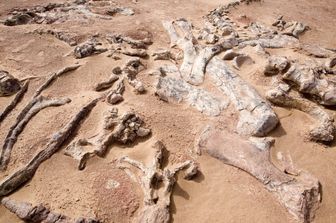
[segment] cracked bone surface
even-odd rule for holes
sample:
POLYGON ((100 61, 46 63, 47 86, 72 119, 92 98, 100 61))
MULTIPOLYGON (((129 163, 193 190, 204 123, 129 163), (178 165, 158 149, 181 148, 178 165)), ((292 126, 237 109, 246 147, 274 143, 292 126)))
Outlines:
POLYGON ((12 149, 17 140, 18 137, 30 120, 33 117, 42 110, 48 107, 56 106, 60 106, 70 102, 71 100, 68 98, 54 99, 56 98, 48 98, 41 96, 39 96, 35 98, 34 99, 30 105, 29 110, 28 109, 24 115, 25 116, 19 116, 13 126, 11 126, 10 130, 7 135, 5 141, 5 142, 2 148, 0 159, 0 170, 4 170, 6 169, 10 159, 12 149))
POLYGON ((291 108, 297 109, 307 113, 315 119, 317 123, 311 129, 309 133, 310 139, 317 141, 329 142, 334 140, 335 134, 335 128, 334 121, 333 117, 329 114, 322 108, 314 103, 306 99, 301 97, 297 92, 290 91, 288 87, 284 86, 284 88, 282 84, 266 93, 266 98, 270 101, 276 105, 291 108))
POLYGON ((115 14, 119 14, 129 16, 133 15, 134 13, 133 9, 124 7, 115 7, 114 2, 110 1, 104 1, 108 4, 101 5, 99 1, 91 0, 89 1, 76 1, 61 3, 49 3, 32 7, 26 8, 17 8, 8 14, 8 16, 3 23, 7 26, 12 26, 28 24, 43 24, 62 23, 69 20, 73 19, 80 20, 86 20, 92 18, 96 18, 106 20, 112 19, 115 14))
POLYGON ((236 167, 246 172, 254 177, 263 184, 266 188, 268 190, 275 195, 280 203, 294 216, 302 222, 307 223, 312 222, 314 218, 316 210, 319 208, 321 199, 320 186, 318 179, 308 173, 303 171, 297 176, 287 174, 279 170, 270 160, 270 148, 266 148, 262 149, 257 147, 246 140, 242 140, 240 136, 217 130, 210 128, 202 134, 199 143, 201 150, 207 153, 211 156, 221 161, 226 164, 236 167))
POLYGON ((138 179, 142 190, 144 194, 144 198, 142 210, 139 212, 138 217, 133 221, 140 223, 167 223, 171 221, 170 212, 171 197, 176 179, 176 174, 180 171, 185 170, 185 174, 184 178, 189 180, 197 174, 198 170, 198 166, 191 159, 182 163, 176 164, 169 167, 163 167, 164 156, 166 148, 161 141, 157 141, 153 146, 155 150, 155 154, 150 165, 146 166, 142 163, 126 156, 119 159, 119 168, 126 170, 130 169, 129 165, 138 169, 141 175, 138 179), (161 188, 158 184, 162 184, 161 188))
POLYGON ((107 49, 98 47, 98 46, 102 45, 94 40, 89 40, 79 45, 74 48, 74 54, 75 58, 79 59, 83 58, 88 57, 95 54, 99 54, 107 51, 107 49))
MULTIPOLYGON (((227 49, 231 48, 236 44, 235 41, 230 40, 225 42, 218 48, 219 45, 214 46, 213 50, 207 50, 210 48, 206 48, 206 56, 200 54, 199 57, 204 59, 201 61, 208 61, 204 65, 207 73, 211 76, 215 85, 227 96, 228 96, 239 112, 239 119, 237 129, 241 134, 245 135, 264 136, 278 125, 278 119, 276 115, 269 104, 260 96, 256 90, 245 81, 237 74, 232 71, 225 62, 218 57, 214 56, 221 49, 227 49)), ((192 65, 196 57, 194 47, 192 40, 192 36, 190 24, 184 20, 179 20, 177 25, 186 35, 181 37, 176 31, 174 26, 174 22, 168 21, 163 22, 165 28, 170 36, 172 44, 181 42, 187 44, 189 48, 187 48, 180 44, 182 49, 184 50, 185 57, 183 63, 188 64, 188 66, 192 65), (189 36, 189 41, 187 38, 189 36)), ((182 77, 185 78, 185 77, 182 73, 182 77)))
POLYGON ((79 110, 79 112, 60 130, 54 134, 52 136, 49 140, 44 149, 39 152, 26 164, 21 168, 17 170, 4 179, 0 183, 0 197, 5 196, 11 193, 23 185, 32 178, 39 167, 43 162, 50 158, 53 154, 59 150, 62 146, 76 131, 80 125, 83 120, 89 115, 91 111, 96 105, 100 98, 98 98, 91 101, 79 110))
POLYGON ((155 93, 162 100, 168 102, 173 101, 179 103, 185 101, 191 106, 203 113, 210 116, 216 116, 220 115, 221 111, 227 107, 229 103, 228 101, 222 98, 216 97, 212 94, 203 89, 199 89, 180 78, 179 79, 179 75, 172 76, 158 77, 155 93))
POLYGON ((336 105, 336 83, 320 76, 315 70, 308 66, 295 63, 295 64, 291 66, 287 72, 281 77, 284 79, 293 82, 297 87, 298 85, 298 90, 302 93, 308 94, 314 97, 316 97, 320 104, 332 106, 336 105))
POLYGON ((49 208, 42 204, 35 205, 35 206, 30 203, 26 202, 22 202, 12 199, 8 197, 4 197, 1 201, 1 204, 6 208, 13 213, 19 218, 25 222, 36 223, 71 223, 69 222, 78 223, 98 223, 101 221, 91 218, 85 218, 81 217, 76 220, 68 217, 64 215, 51 211, 49 208))
POLYGON ((79 170, 83 170, 85 168, 87 160, 92 156, 97 155, 101 157, 105 155, 108 149, 112 144, 116 143, 120 143, 125 145, 136 141, 136 139, 141 138, 148 136, 151 132, 151 130, 144 127, 144 123, 142 119, 136 114, 132 112, 127 112, 120 116, 118 116, 118 109, 113 108, 104 115, 104 123, 100 130, 95 138, 90 140, 84 139, 77 139, 73 141, 70 145, 66 147, 64 154, 70 156, 75 159, 79 161, 78 168, 79 170))

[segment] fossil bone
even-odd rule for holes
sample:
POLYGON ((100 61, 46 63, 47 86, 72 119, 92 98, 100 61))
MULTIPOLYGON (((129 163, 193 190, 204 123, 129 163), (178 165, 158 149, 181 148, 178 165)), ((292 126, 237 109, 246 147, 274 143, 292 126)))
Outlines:
POLYGON ((334 120, 332 116, 328 114, 325 110, 314 103, 304 98, 300 97, 298 93, 290 91, 285 88, 278 86, 278 87, 266 93, 266 98, 273 103, 279 106, 287 107, 297 109, 307 113, 315 119, 317 123, 311 129, 309 133, 309 137, 313 140, 318 141, 328 142, 333 141, 336 129, 334 124, 334 120))
POLYGON ((97 47, 101 45, 101 43, 99 43, 94 40, 89 40, 75 47, 74 52, 75 58, 79 59, 87 57, 95 54, 99 54, 108 51, 106 50, 108 49, 97 47))
POLYGON ((323 78, 313 69, 307 66, 294 63, 289 69, 282 77, 285 80, 291 81, 299 88, 298 90, 302 93, 308 94, 312 96, 316 97, 320 104, 327 105, 332 105, 330 106, 336 105, 336 84, 332 81, 328 80, 327 78, 323 78))
POLYGON ((14 172, 0 182, 0 197, 8 195, 31 179, 34 175, 39 166, 61 148, 64 143, 74 134, 81 123, 89 114, 94 107, 101 98, 98 98, 91 101, 86 105, 80 109, 78 113, 59 131, 52 135, 44 149, 39 152, 24 166, 18 170, 14 172))
POLYGON ((79 170, 83 170, 85 168, 87 160, 92 157, 96 155, 103 157, 106 153, 107 149, 114 143, 128 144, 134 142, 138 138, 146 137, 151 133, 150 129, 143 127, 143 122, 139 116, 131 112, 127 112, 120 117, 118 117, 118 110, 115 108, 113 108, 105 115, 103 128, 102 128, 94 139, 86 140, 88 139, 82 139, 74 140, 65 150, 65 154, 79 161, 78 168, 79 170))
MULTIPOLYGON (((210 57, 204 57, 210 60, 205 64, 207 73, 211 76, 216 85, 224 94, 228 96, 239 112, 240 116, 238 123, 237 128, 240 133, 245 135, 264 136, 273 129, 274 129, 278 122, 278 119, 276 115, 269 104, 259 95, 255 89, 242 79, 227 66, 224 61, 209 52, 210 57)), ((164 22, 163 24, 169 35, 173 44, 180 41, 192 44, 192 38, 186 41, 186 37, 180 37, 176 31, 172 22, 164 22)), ((235 41, 230 41, 228 42, 224 42, 220 47, 220 49, 228 49, 235 45, 235 41)), ((184 32, 189 32, 188 36, 193 35, 189 29, 184 29, 184 32)), ((181 30, 184 26, 180 24, 185 22, 183 20, 178 23, 181 30)), ((189 54, 189 50, 185 48, 181 47, 185 52, 185 54, 189 54)), ((218 46, 215 46, 214 51, 211 52, 216 52, 218 46)), ((194 55, 195 51, 191 51, 191 55, 194 55)), ((193 63, 193 61, 189 61, 188 64, 193 63)), ((195 48, 190 46, 192 50, 195 48)), ((190 56, 194 58, 196 56, 190 56)))
POLYGON ((15 214, 22 220, 25 222, 36 223, 67 223, 71 222, 82 223, 99 223, 100 221, 95 219, 89 218, 79 218, 76 220, 70 218, 61 214, 51 211, 49 208, 42 204, 39 204, 35 206, 30 203, 26 202, 22 202, 8 198, 9 197, 5 197, 1 200, 1 204, 10 211, 15 214))
POLYGON ((308 173, 303 171, 297 176, 293 176, 280 171, 270 160, 270 148, 262 150, 251 144, 247 141, 242 140, 240 136, 221 131, 214 130, 210 129, 202 135, 202 139, 200 142, 201 149, 206 152, 211 156, 221 161, 226 164, 236 167, 250 174, 263 184, 266 188, 268 190, 276 196, 281 204, 295 217, 301 221, 307 223, 312 222, 314 218, 316 210, 319 208, 321 198, 319 181, 313 176, 308 173))
POLYGON ((97 84, 94 89, 96 90, 94 91, 102 91, 107 89, 111 87, 119 78, 117 75, 113 74, 112 74, 107 81, 103 81, 103 82, 97 84))
POLYGON ((203 89, 198 89, 179 78, 171 77, 165 76, 167 77, 158 77, 158 81, 156 85, 156 90, 155 92, 161 100, 169 102, 170 101, 174 101, 179 103, 185 100, 190 106, 195 107, 199 111, 207 115, 212 116, 218 116, 222 110, 228 106, 228 102, 225 102, 223 99, 217 98, 203 89))
POLYGON ((4 120, 9 113, 13 110, 23 97, 27 90, 28 89, 29 81, 26 81, 25 83, 15 96, 8 106, 0 113, 0 123, 4 120))
POLYGON ((32 101, 31 106, 27 112, 22 118, 23 119, 17 119, 13 126, 10 129, 5 139, 4 145, 3 145, 0 158, 0 167, 1 171, 6 169, 9 162, 10 157, 12 149, 17 140, 17 138, 19 135, 23 130, 30 120, 33 117, 39 112, 44 109, 48 107, 55 106, 60 106, 70 102, 71 100, 67 98, 59 99, 52 99, 46 98, 42 96, 39 96, 32 101))
POLYGON ((138 216, 134 222, 145 223, 166 223, 170 222, 170 214, 169 210, 171 201, 171 197, 176 180, 175 176, 179 171, 186 170, 185 178, 190 179, 197 174, 197 165, 193 161, 189 160, 175 165, 169 168, 162 168, 164 157, 165 147, 162 142, 158 141, 154 144, 155 154, 152 163, 148 166, 146 166, 140 162, 126 157, 119 158, 119 167, 123 170, 131 168, 124 164, 128 164, 138 169, 142 173, 138 180, 143 191, 144 197, 143 207, 138 216), (162 183, 162 187, 158 187, 159 183, 162 183))
POLYGON ((2 70, 0 70, 0 97, 6 96, 10 96, 16 93, 21 89, 21 85, 19 80, 16 78, 15 78, 10 74, 6 71, 2 70))

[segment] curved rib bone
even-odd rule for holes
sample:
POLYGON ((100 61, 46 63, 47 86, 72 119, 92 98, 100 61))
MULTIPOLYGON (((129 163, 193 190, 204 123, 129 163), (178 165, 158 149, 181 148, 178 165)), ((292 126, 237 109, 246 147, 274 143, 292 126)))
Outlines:
POLYGON ((319 181, 314 177, 308 173, 302 171, 298 177, 287 174, 279 170, 270 160, 270 153, 269 149, 262 150, 254 146, 247 141, 242 140, 239 136, 217 131, 209 130, 203 136, 200 147, 211 156, 222 161, 224 163, 238 168, 248 173, 264 184, 265 187, 276 196, 281 204, 293 215, 301 221, 307 223, 311 222, 314 218, 315 212, 319 207, 321 198, 319 181))
POLYGON ((69 121, 67 125, 53 135, 50 139, 45 148, 34 156, 25 166, 11 174, 0 183, 0 197, 7 195, 11 193, 25 183, 31 179, 40 165, 42 163, 51 157, 54 153, 58 151, 62 146, 74 133, 80 125, 81 122, 88 116, 91 111, 95 106, 100 98, 97 98, 92 101, 86 105, 69 121))
MULTIPOLYGON (((240 114, 240 118, 237 127, 238 131, 242 134, 258 136, 264 136, 274 128, 278 124, 278 119, 271 107, 257 92, 257 91, 235 73, 231 71, 224 61, 214 55, 221 49, 227 49, 231 48, 237 44, 233 39, 227 42, 223 42, 219 48, 215 46, 212 51, 208 51, 207 56, 203 57, 205 61, 210 60, 202 65, 206 66, 206 71, 211 77, 216 85, 224 94, 228 96, 233 103, 240 114)), ((189 65, 194 63, 196 56, 194 58, 194 52, 190 46, 186 47, 178 43, 181 42, 188 42, 189 45, 192 44, 192 38, 186 41, 186 37, 181 37, 177 32, 172 22, 162 22, 169 35, 172 43, 177 43, 184 51, 185 55, 192 55, 192 62, 190 62, 188 58, 186 63, 189 65)), ((185 33, 189 33, 190 37, 192 34, 190 28, 183 29, 187 22, 179 21, 179 28, 184 30, 185 33)), ((182 74, 182 78, 186 76, 182 74)))
POLYGON ((266 94, 266 98, 273 103, 277 105, 297 109, 307 113, 313 117, 317 121, 316 125, 312 127, 309 133, 309 137, 313 140, 326 142, 333 141, 335 132, 335 128, 334 121, 333 117, 330 115, 323 109, 314 103, 300 96, 296 93, 292 91, 288 92, 284 90, 280 87, 276 87, 278 88, 271 90, 266 94))
POLYGON ((197 166, 193 161, 189 160, 178 164, 170 168, 162 168, 163 156, 165 151, 165 147, 162 142, 158 141, 154 144, 155 154, 152 163, 147 167, 143 164, 135 160, 133 160, 127 157, 123 157, 119 160, 121 169, 129 169, 130 167, 121 165, 122 163, 126 163, 140 170, 142 176, 138 179, 144 194, 144 202, 143 207, 135 221, 139 223, 166 223, 170 222, 170 216, 169 209, 171 201, 171 196, 174 185, 176 181, 175 175, 180 171, 187 169, 185 178, 189 179, 197 173, 197 166), (160 182, 164 186, 159 187, 160 182))
POLYGON ((13 110, 23 97, 27 90, 28 89, 29 81, 26 81, 25 83, 19 91, 15 96, 13 100, 11 102, 0 114, 0 123, 4 120, 9 113, 13 110))
POLYGON ((35 223, 68 223, 72 222, 81 223, 98 223, 101 221, 95 219, 87 218, 80 218, 76 220, 73 220, 70 218, 61 214, 50 211, 50 209, 42 204, 34 206, 30 203, 24 202, 20 202, 6 197, 1 200, 1 204, 10 211, 18 216, 22 220, 26 222, 35 223))
POLYGON ((10 157, 12 149, 17 140, 17 138, 19 135, 23 130, 30 120, 33 117, 40 111, 48 107, 55 106, 60 106, 70 102, 71 100, 67 98, 57 99, 52 99, 46 98, 42 96, 38 96, 40 97, 35 98, 32 103, 30 108, 22 119, 17 119, 15 124, 11 127, 6 137, 4 145, 3 145, 1 154, 0 159, 0 167, 1 171, 6 169, 9 162, 10 157))

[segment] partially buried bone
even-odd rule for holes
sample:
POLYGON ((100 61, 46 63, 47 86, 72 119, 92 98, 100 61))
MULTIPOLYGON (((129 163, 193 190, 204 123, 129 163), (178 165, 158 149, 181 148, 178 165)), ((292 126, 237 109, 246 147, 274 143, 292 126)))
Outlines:
MULTIPOLYGON (((257 91, 229 68, 224 61, 214 55, 218 52, 224 49, 229 49, 238 44, 234 39, 228 40, 219 45, 203 49, 204 54, 200 53, 200 60, 199 67, 203 67, 199 71, 204 68, 206 71, 212 78, 216 86, 227 96, 228 96, 240 114, 237 129, 240 133, 245 135, 264 136, 273 129, 274 129, 279 120, 269 104, 259 95, 257 91)), ((184 50, 185 56, 183 63, 188 64, 188 70, 194 62, 199 60, 195 57, 196 52, 193 43, 189 23, 185 22, 185 20, 179 20, 178 27, 183 30, 183 33, 187 33, 184 37, 177 33, 173 22, 162 22, 169 35, 172 43, 183 43, 180 47, 184 50), (187 39, 188 35, 191 39, 187 39), (185 47, 186 44, 189 47, 185 47), (186 55, 188 56, 186 60, 186 55)), ((202 82, 204 74, 196 77, 197 83, 202 82)), ((197 72, 197 74, 202 74, 202 72, 197 72)), ((185 79, 185 74, 181 76, 185 79)))
POLYGON ((140 40, 134 39, 130 37, 121 35, 122 34, 116 34, 112 35, 107 35, 106 37, 108 42, 111 43, 125 43, 129 44, 132 48, 139 49, 145 49, 150 45, 152 44, 151 38, 147 37, 143 39, 140 40))
POLYGON ((242 140, 240 136, 221 131, 210 129, 205 132, 200 143, 201 149, 206 152, 211 156, 221 161, 226 164, 236 167, 246 172, 254 177, 263 184, 266 188, 268 190, 276 196, 281 204, 294 216, 302 222, 307 223, 312 222, 314 218, 316 210, 319 208, 321 199, 321 188, 319 182, 315 177, 302 170, 298 177, 288 174, 287 174, 279 170, 270 160, 270 152, 269 148, 261 150, 247 141, 242 140))
POLYGON ((108 51, 106 50, 108 49, 99 47, 102 44, 93 40, 89 40, 75 47, 74 52, 75 58, 79 59, 87 57, 95 54, 99 54, 108 51))
POLYGON ((179 78, 178 77, 168 76, 163 77, 159 76, 157 81, 155 94, 162 100, 168 102, 173 101, 179 103, 185 101, 191 106, 195 108, 199 111, 207 115, 212 116, 218 116, 224 108, 228 107, 228 102, 221 98, 216 97, 210 93, 202 89, 199 89, 179 78))
POLYGON ((96 90, 94 91, 102 91, 107 89, 111 87, 119 78, 117 75, 113 74, 112 74, 107 81, 104 81, 97 84, 94 89, 96 90))
POLYGON ((0 123, 5 119, 8 114, 12 111, 21 100, 26 92, 28 88, 29 82, 30 81, 26 81, 10 103, 11 104, 7 105, 5 109, 1 112, 0 113, 0 123))
POLYGON ((10 96, 16 93, 21 89, 21 85, 19 80, 10 74, 9 73, 9 72, 2 70, 0 70, 0 97, 6 96, 10 96))
POLYGON ((10 211, 15 214, 19 218, 25 222, 36 223, 71 223, 69 222, 78 223, 98 223, 101 221, 91 218, 83 218, 81 217, 76 220, 68 217, 62 214, 57 213, 50 210, 49 208, 42 204, 35 205, 35 206, 30 203, 26 202, 22 202, 6 197, 1 200, 1 204, 10 211))
POLYGON ((84 170, 87 160, 95 155, 97 155, 101 157, 105 155, 109 147, 115 143, 128 144, 134 142, 136 139, 146 137, 151 133, 150 129, 145 128, 142 120, 139 116, 132 112, 127 112, 119 117, 117 108, 113 108, 105 114, 104 121, 102 128, 94 139, 86 140, 88 139, 78 139, 73 141, 65 150, 64 154, 70 156, 75 159, 79 161, 78 168, 80 170, 84 170))
POLYGON ((41 164, 52 156, 56 152, 60 149, 65 142, 71 138, 78 128, 83 120, 88 116, 91 111, 96 105, 100 98, 98 98, 91 101, 79 110, 79 112, 60 130, 51 136, 49 140, 44 149, 39 152, 26 164, 21 168, 12 173, 0 182, 0 197, 7 195, 11 193, 23 185, 27 182, 32 179, 35 173, 41 164))
POLYGON ((0 158, 0 169, 4 171, 7 167, 13 147, 16 142, 18 137, 30 120, 33 117, 42 110, 48 107, 55 106, 60 106, 70 102, 71 100, 68 98, 54 99, 50 98, 46 98, 42 96, 39 96, 32 101, 31 106, 27 111, 24 116, 23 116, 16 120, 16 122, 11 127, 5 139, 4 145, 3 145, 0 158))
POLYGON ((316 98, 320 104, 333 106, 336 105, 336 83, 320 76, 315 70, 308 66, 295 63, 290 67, 286 73, 281 76, 285 80, 290 81, 296 85, 301 93, 304 93, 316 98))
POLYGON ((141 162, 125 157, 120 158, 119 163, 121 169, 130 169, 129 165, 138 169, 141 175, 139 176, 138 180, 144 194, 144 198, 143 207, 134 222, 141 223, 169 223, 171 218, 170 213, 170 206, 173 189, 176 180, 176 176, 178 172, 185 170, 185 179, 190 179, 196 175, 198 171, 198 167, 192 159, 182 163, 176 164, 171 167, 163 167, 164 155, 166 149, 162 142, 158 141, 154 144, 155 154, 152 163, 148 166, 146 166, 141 162), (162 184, 161 188, 158 184, 162 184))
POLYGON ((291 108, 297 109, 307 113, 315 119, 317 123, 311 129, 309 133, 309 138, 316 141, 328 142, 333 141, 335 134, 335 128, 334 121, 333 117, 329 114, 322 108, 314 103, 302 97, 296 92, 288 90, 286 90, 290 88, 280 87, 284 85, 282 83, 277 87, 267 92, 266 97, 267 99, 276 105, 291 108))

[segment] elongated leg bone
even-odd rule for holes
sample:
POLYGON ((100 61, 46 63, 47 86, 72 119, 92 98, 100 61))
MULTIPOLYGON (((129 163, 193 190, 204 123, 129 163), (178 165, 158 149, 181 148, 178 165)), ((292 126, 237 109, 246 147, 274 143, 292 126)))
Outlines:
POLYGON ((187 20, 182 19, 175 21, 163 21, 163 26, 168 32, 171 38, 172 45, 177 44, 179 48, 183 50, 184 54, 184 58, 180 70, 181 74, 184 80, 191 84, 196 85, 200 85, 204 80, 204 74, 207 63, 209 62, 214 55, 219 53, 225 49, 224 45, 220 44, 208 47, 203 48, 194 45, 194 39, 191 32, 191 25, 187 20), (185 36, 186 37, 180 37, 175 28, 173 23, 176 23, 181 29, 185 36), (186 38, 188 35, 190 38, 186 38))
POLYGON ((80 218, 76 220, 55 212, 53 212, 47 207, 42 204, 37 204, 39 205, 34 206, 30 203, 24 202, 20 202, 6 197, 1 200, 1 204, 10 211, 18 216, 22 220, 25 222, 36 223, 68 223, 72 222, 81 223, 99 223, 100 221, 95 219, 89 218, 80 218))
POLYGON ((334 120, 332 116, 328 114, 325 110, 314 103, 302 97, 300 97, 298 93, 282 88, 280 86, 276 88, 267 92, 266 97, 268 100, 277 105, 297 109, 307 113, 313 117, 317 121, 316 125, 312 127, 309 133, 309 136, 312 140, 328 142, 334 140, 335 130, 334 120))
POLYGON ((305 66, 301 66, 295 63, 282 77, 284 80, 288 80, 294 83, 298 86, 300 92, 308 94, 317 97, 320 104, 333 106, 336 105, 336 84, 333 82, 325 78, 321 78, 314 70, 309 67, 305 66))
POLYGON ((0 114, 0 123, 4 120, 9 113, 13 110, 23 97, 27 90, 28 89, 29 81, 26 81, 25 83, 19 91, 15 96, 13 100, 11 102, 0 114))
MULTIPOLYGON (((217 87, 226 95, 228 96, 239 112, 240 116, 237 127, 238 132, 245 135, 264 136, 273 129, 274 129, 278 122, 278 119, 276 115, 269 104, 259 95, 257 91, 230 69, 223 60, 211 53, 211 49, 207 54, 208 56, 202 58, 207 58, 208 62, 204 63, 206 67, 206 71, 212 78, 217 87)), ((169 34, 172 43, 179 42, 186 42, 185 37, 180 37, 173 26, 173 22, 163 22, 164 26, 169 34)), ((220 49, 228 49, 236 45, 235 41, 231 40, 230 41, 221 43, 220 49)), ((190 36, 192 34, 189 28, 184 30, 184 32, 188 32, 190 36)), ((189 54, 188 49, 181 47, 185 52, 185 54, 189 54)), ((181 20, 178 28, 183 29, 184 25, 181 25, 181 20)), ((192 44, 192 39, 189 39, 187 43, 192 44)), ((217 48, 215 45, 213 52, 217 52, 217 48)))
POLYGON ((81 122, 88 116, 91 111, 95 106, 100 99, 98 98, 93 100, 89 103, 80 109, 80 111, 69 121, 67 125, 57 132, 52 136, 44 149, 38 153, 23 167, 16 171, 0 182, 0 197, 10 194, 28 181, 33 177, 40 164, 50 158, 53 154, 59 150, 62 146, 75 132, 80 125, 81 122))
POLYGON ((211 156, 222 161, 224 163, 238 168, 250 174, 263 184, 265 185, 266 189, 273 193, 278 199, 281 204, 293 215, 302 222, 308 223, 313 221, 315 215, 315 211, 319 208, 321 198, 319 181, 307 172, 302 171, 298 177, 287 174, 279 170, 270 160, 270 150, 266 148, 267 149, 262 150, 254 146, 247 141, 242 140, 240 136, 209 129, 203 137, 201 144, 201 149, 206 152, 211 156))
POLYGON ((1 171, 6 169, 9 162, 10 157, 12 149, 17 140, 17 138, 19 135, 23 130, 30 120, 33 117, 40 111, 48 107, 55 106, 60 106, 70 102, 71 100, 67 98, 59 99, 49 99, 42 96, 39 96, 33 101, 32 106, 22 119, 17 119, 15 124, 12 126, 5 139, 5 142, 2 148, 2 150, 0 158, 0 167, 1 171))
POLYGON ((169 168, 163 168, 162 165, 165 148, 162 142, 158 141, 154 144, 155 154, 152 163, 148 166, 146 166, 140 162, 127 157, 123 157, 119 160, 121 169, 126 169, 131 168, 122 164, 126 163, 140 170, 142 176, 138 179, 144 194, 144 202, 143 207, 135 221, 141 223, 166 223, 170 222, 170 214, 169 209, 170 207, 172 190, 176 180, 175 176, 179 171, 186 170, 185 178, 189 179, 198 173, 197 166, 194 162, 190 160, 180 163, 169 168), (162 183, 162 187, 158 186, 162 183))

